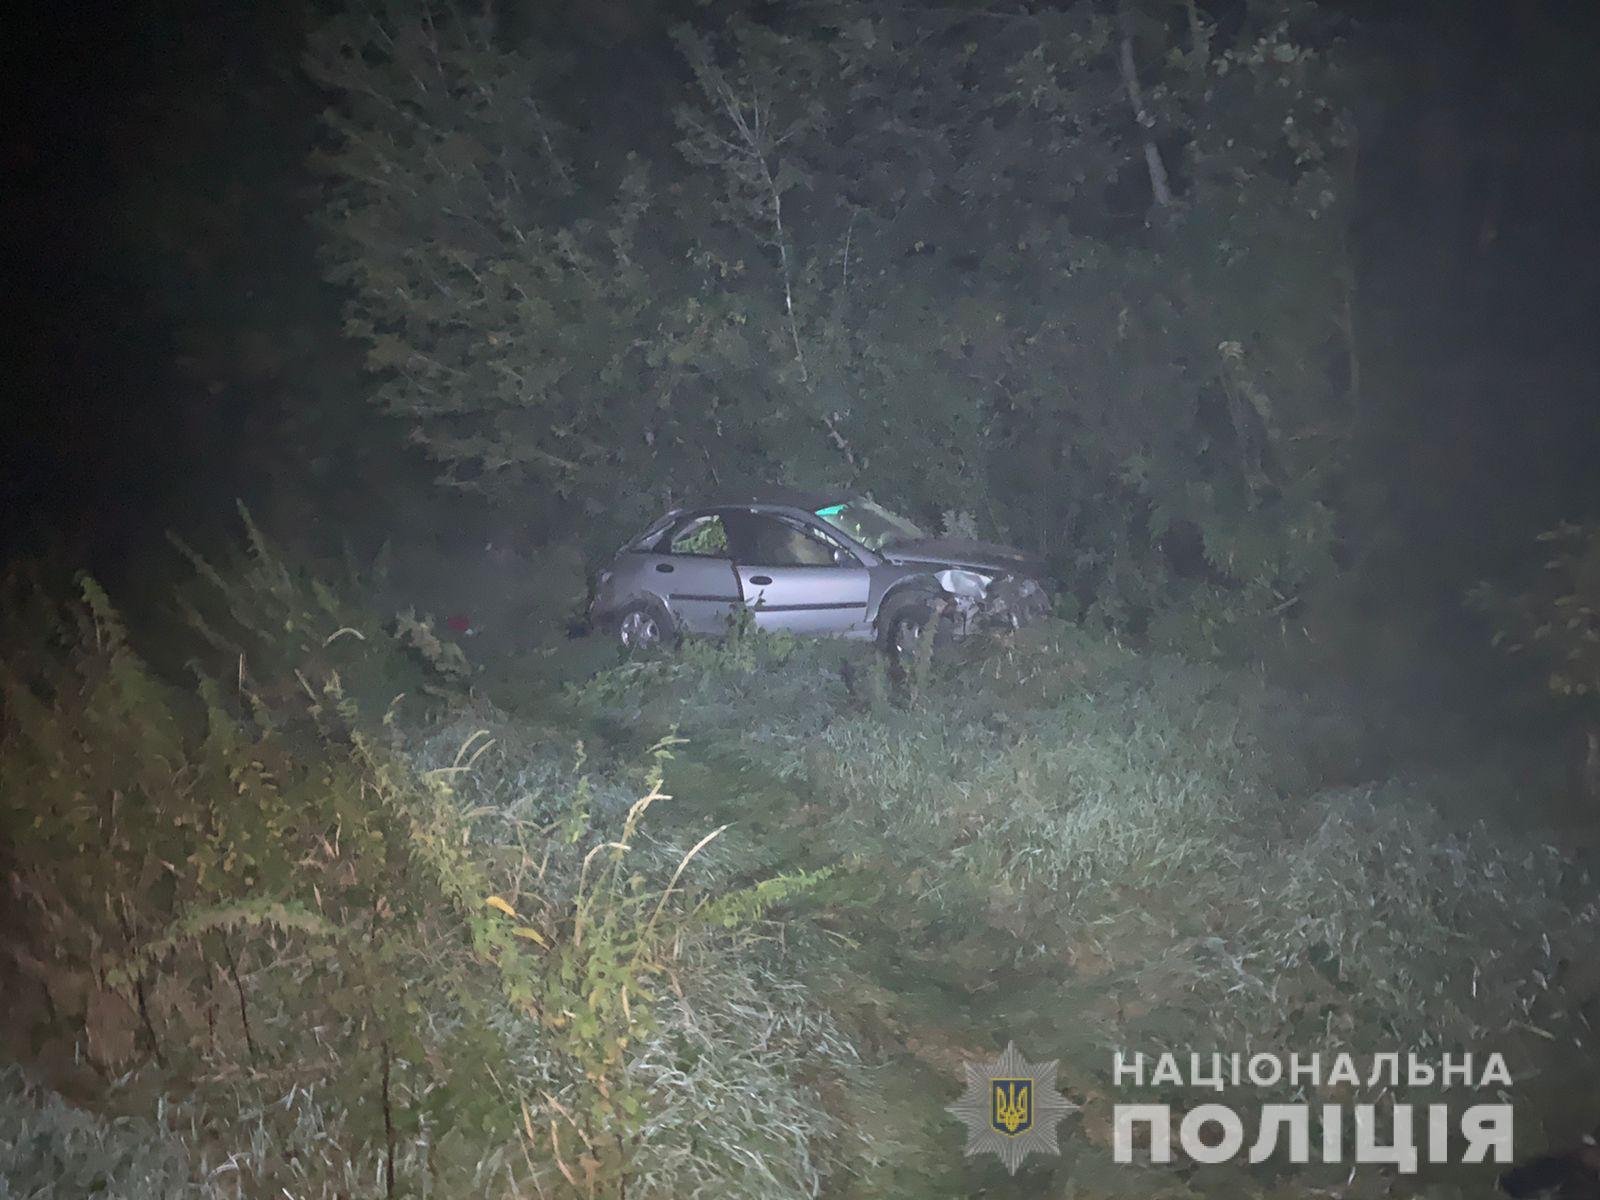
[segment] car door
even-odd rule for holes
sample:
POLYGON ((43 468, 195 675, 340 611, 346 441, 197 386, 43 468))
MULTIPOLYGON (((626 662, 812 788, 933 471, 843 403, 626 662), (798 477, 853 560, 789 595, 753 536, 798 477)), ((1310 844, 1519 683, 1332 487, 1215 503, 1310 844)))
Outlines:
POLYGON ((738 579, 732 561, 727 531, 721 515, 714 511, 700 511, 685 515, 663 536, 650 558, 654 568, 649 576, 682 630, 692 633, 717 634, 725 632, 729 621, 742 603, 738 579))
POLYGON ((729 510, 725 518, 744 601, 759 628, 810 634, 843 634, 865 630, 869 584, 869 570, 840 543, 799 520, 776 513, 729 510))

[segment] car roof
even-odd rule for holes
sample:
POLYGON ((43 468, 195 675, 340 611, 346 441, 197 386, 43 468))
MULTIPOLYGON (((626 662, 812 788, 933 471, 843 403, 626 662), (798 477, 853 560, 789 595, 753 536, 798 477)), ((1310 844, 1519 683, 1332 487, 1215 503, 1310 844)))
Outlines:
POLYGON ((851 499, 849 493, 779 487, 770 487, 757 490, 730 492, 714 496, 703 503, 685 507, 694 508, 764 506, 798 508, 810 513, 851 499))

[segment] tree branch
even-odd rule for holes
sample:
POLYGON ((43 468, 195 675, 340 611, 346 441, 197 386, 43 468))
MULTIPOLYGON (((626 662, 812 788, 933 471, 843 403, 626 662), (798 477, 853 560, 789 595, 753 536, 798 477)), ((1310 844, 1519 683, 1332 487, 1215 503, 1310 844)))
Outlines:
POLYGON ((1161 156, 1149 131, 1154 127, 1154 121, 1145 107, 1134 60, 1131 14, 1126 3, 1121 3, 1118 10, 1120 32, 1119 65, 1123 81, 1137 124, 1146 131, 1143 148, 1155 202, 1160 207, 1170 206, 1172 200, 1169 178, 1161 156))

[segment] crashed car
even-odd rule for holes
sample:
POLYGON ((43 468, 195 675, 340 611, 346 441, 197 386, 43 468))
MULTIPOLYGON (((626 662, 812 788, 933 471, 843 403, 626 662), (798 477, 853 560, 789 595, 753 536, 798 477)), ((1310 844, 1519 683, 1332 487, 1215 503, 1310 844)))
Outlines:
POLYGON ((977 540, 930 536, 910 521, 865 498, 773 491, 672 510, 626 544, 596 580, 590 614, 595 626, 613 631, 625 649, 638 650, 673 641, 683 633, 714 635, 725 632, 734 618, 747 611, 756 628, 800 634, 878 639, 889 651, 902 653, 928 630, 957 639, 989 627, 1018 627, 1049 611, 1040 563, 1020 550, 977 540))

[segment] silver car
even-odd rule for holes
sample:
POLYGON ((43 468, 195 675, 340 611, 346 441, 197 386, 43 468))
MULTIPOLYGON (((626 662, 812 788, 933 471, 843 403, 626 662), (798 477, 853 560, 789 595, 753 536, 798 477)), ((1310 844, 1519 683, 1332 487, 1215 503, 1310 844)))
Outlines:
POLYGON ((986 626, 1019 626, 1049 609, 1038 562, 1017 549, 975 540, 931 537, 908 520, 867 499, 775 491, 672 510, 627 544, 597 579, 590 615, 597 626, 613 630, 625 649, 636 650, 675 640, 681 633, 720 635, 742 611, 761 629, 816 635, 879 639, 886 648, 901 652, 930 627, 959 638, 986 626))

